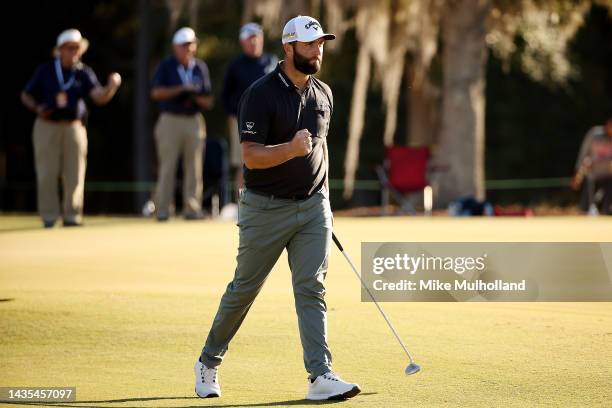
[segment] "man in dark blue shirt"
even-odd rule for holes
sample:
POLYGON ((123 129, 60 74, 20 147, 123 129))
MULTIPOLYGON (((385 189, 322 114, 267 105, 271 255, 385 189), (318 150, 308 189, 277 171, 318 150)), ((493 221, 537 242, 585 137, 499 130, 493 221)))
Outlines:
POLYGON ((155 128, 155 135, 158 158, 158 181, 154 198, 158 221, 164 221, 169 218, 173 204, 175 176, 178 159, 182 156, 183 164, 183 214, 186 220, 202 219, 203 161, 204 143, 206 135, 205 122, 201 110, 211 108, 213 103, 211 83, 207 65, 202 61, 194 57, 197 46, 197 39, 193 30, 187 26, 178 30, 173 37, 174 55, 167 58, 160 63, 154 76, 151 97, 158 102, 161 113, 155 128))
POLYGON ((110 73, 106 88, 100 85, 93 70, 81 62, 81 57, 88 47, 89 43, 77 29, 69 29, 59 34, 54 52, 56 59, 39 66, 21 94, 21 100, 26 107, 37 114, 33 132, 33 139, 37 180, 37 193, 38 209, 45 227, 49 228, 54 225, 60 213, 60 204, 58 194, 58 180, 61 176, 63 184, 63 221, 65 226, 79 226, 82 220, 87 148, 87 136, 84 124, 87 114, 87 108, 84 100, 89 96, 98 106, 107 103, 114 95, 121 83, 121 78, 118 73, 110 73))
POLYGON ((243 93, 253 82, 275 69, 279 59, 273 54, 263 52, 264 40, 263 31, 257 23, 247 23, 241 27, 239 36, 242 53, 229 63, 225 76, 221 97, 228 120, 228 127, 230 146, 230 163, 235 173, 235 189, 236 195, 243 184, 242 171, 242 162, 237 122, 238 104, 243 93))

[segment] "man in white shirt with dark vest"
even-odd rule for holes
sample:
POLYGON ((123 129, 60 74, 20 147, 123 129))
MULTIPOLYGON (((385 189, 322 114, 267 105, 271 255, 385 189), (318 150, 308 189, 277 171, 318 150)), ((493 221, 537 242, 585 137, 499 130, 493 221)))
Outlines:
POLYGON ((283 251, 287 250, 290 267, 304 363, 309 376, 307 399, 315 400, 351 398, 361 392, 358 385, 344 381, 332 372, 331 352, 327 343, 327 321, 324 280, 327 272, 329 251, 332 233, 332 215, 328 195, 328 159, 326 139, 333 107, 332 92, 328 86, 313 76, 320 70, 325 40, 334 40, 335 35, 325 33, 315 18, 299 16, 290 20, 284 27, 282 41, 286 59, 272 72, 259 79, 244 92, 239 105, 238 119, 244 164, 245 189, 241 192, 239 213, 240 241, 234 278, 227 286, 201 355, 195 366, 196 392, 199 397, 217 397, 221 395, 217 372, 230 342, 242 323, 268 275, 283 251))

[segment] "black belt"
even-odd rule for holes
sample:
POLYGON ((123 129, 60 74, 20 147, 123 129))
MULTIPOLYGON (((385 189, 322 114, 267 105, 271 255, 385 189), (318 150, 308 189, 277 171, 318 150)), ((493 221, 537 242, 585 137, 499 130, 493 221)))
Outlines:
POLYGON ((189 117, 197 115, 199 112, 200 111, 192 112, 178 112, 166 111, 162 111, 162 113, 165 113, 173 115, 189 117))
POLYGON ((59 124, 70 124, 76 122, 82 122, 82 120, 78 118, 71 119, 65 118, 67 119, 53 119, 49 118, 47 119, 42 119, 49 122, 59 124))
POLYGON ((296 201, 302 201, 312 197, 312 194, 308 195, 309 194, 299 194, 291 196, 284 196, 266 193, 257 191, 250 189, 248 189, 248 191, 256 195, 257 195, 272 199, 276 198, 281 199, 296 201))

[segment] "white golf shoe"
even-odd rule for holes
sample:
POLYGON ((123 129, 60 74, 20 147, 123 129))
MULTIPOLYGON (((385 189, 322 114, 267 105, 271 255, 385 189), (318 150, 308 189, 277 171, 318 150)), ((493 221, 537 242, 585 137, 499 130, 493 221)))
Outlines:
POLYGON ((221 391, 218 377, 217 368, 209 368, 199 361, 195 365, 194 369, 196 381, 195 382, 195 391, 199 398, 212 398, 221 396, 221 391))
POLYGON ((309 390, 306 399, 311 400, 344 400, 355 396, 361 392, 361 390, 358 384, 348 383, 332 372, 329 372, 317 377, 314 381, 309 383, 309 390))

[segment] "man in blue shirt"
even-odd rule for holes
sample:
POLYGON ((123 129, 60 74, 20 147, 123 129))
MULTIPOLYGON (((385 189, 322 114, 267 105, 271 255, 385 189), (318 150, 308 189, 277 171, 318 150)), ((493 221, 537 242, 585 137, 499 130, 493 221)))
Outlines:
POLYGON ((194 57, 197 47, 197 39, 193 30, 187 26, 178 30, 173 37, 174 55, 167 58, 159 64, 153 80, 152 99, 158 102, 161 113, 155 128, 155 135, 158 158, 158 180, 154 199, 156 208, 158 221, 165 221, 169 218, 173 201, 176 168, 179 156, 183 159, 183 215, 187 220, 201 219, 203 215, 201 206, 203 185, 203 161, 204 143, 206 134, 204 117, 201 113, 201 109, 211 109, 213 101, 211 85, 208 67, 204 62, 194 57))
POLYGON ((56 59, 39 66, 21 94, 22 103, 37 115, 33 130, 33 139, 37 180, 37 193, 38 209, 46 228, 52 228, 60 214, 60 203, 58 193, 58 181, 61 176, 63 184, 63 226, 81 226, 83 209, 87 148, 87 134, 84 124, 87 114, 87 109, 84 99, 89 96, 97 105, 106 104, 113 96, 122 82, 119 73, 110 73, 107 86, 101 87, 93 70, 81 62, 81 57, 88 48, 89 43, 76 28, 63 31, 58 37, 54 52, 56 59))
POLYGON ((241 155, 237 121, 238 104, 243 93, 253 82, 275 69, 279 59, 275 55, 263 52, 264 40, 262 27, 255 23, 248 23, 241 27, 239 36, 242 53, 230 62, 225 75, 221 98, 228 120, 228 127, 230 143, 230 163, 235 174, 235 192, 237 193, 243 184, 241 155))

